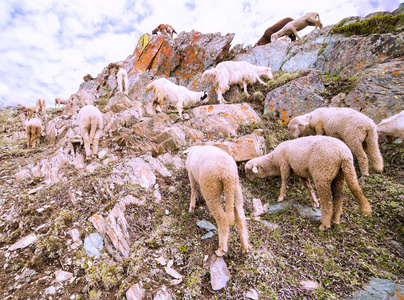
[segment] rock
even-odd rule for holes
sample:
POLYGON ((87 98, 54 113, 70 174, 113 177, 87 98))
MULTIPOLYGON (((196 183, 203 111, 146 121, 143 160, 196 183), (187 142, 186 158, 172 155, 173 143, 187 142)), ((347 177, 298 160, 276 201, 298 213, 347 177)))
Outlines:
POLYGON ((216 259, 210 264, 211 284, 213 290, 219 290, 222 288, 226 287, 227 282, 230 278, 230 274, 224 261, 222 257, 216 257, 216 259))
POLYGON ((125 166, 129 167, 133 170, 127 176, 129 180, 129 182, 133 184, 137 184, 145 188, 149 188, 153 186, 156 182, 156 177, 152 171, 149 166, 143 159, 139 158, 133 158, 125 163, 125 166))
POLYGON ((78 229, 75 228, 67 232, 71 235, 74 243, 71 246, 72 249, 76 249, 80 247, 83 243, 80 238, 80 233, 78 229))
POLYGON ((364 300, 383 299, 396 300, 402 299, 402 295, 401 298, 397 293, 399 289, 401 293, 401 296, 404 289, 404 281, 402 280, 397 283, 391 280, 377 278, 371 277, 369 282, 364 290, 360 290, 355 292, 352 296, 345 299, 350 300, 364 300))
POLYGON ((301 216, 309 218, 313 220, 317 221, 321 220, 321 210, 317 208, 315 208, 311 206, 302 205, 294 203, 293 206, 293 207, 297 209, 298 212, 301 216))
POLYGON ((18 182, 25 180, 31 177, 31 174, 29 170, 23 170, 19 172, 14 175, 15 180, 18 182))
POLYGON ((12 245, 8 247, 8 251, 13 251, 19 249, 25 248, 32 244, 32 243, 36 242, 37 238, 36 234, 33 233, 21 239, 12 245))
POLYGON ((72 278, 73 277, 73 273, 62 271, 64 270, 57 270, 55 273, 55 280, 56 282, 60 282, 65 281, 72 278))
POLYGON ((259 299, 257 291, 254 289, 252 288, 248 290, 245 296, 246 298, 250 299, 257 300, 259 299))
POLYGON ((278 115, 285 126, 289 121, 293 117, 307 113, 317 108, 327 106, 326 102, 318 93, 325 88, 319 73, 318 71, 312 71, 307 75, 291 81, 288 83, 280 87, 273 90, 266 95, 264 110, 264 114, 268 113, 278 115))
POLYGON ((262 223, 266 226, 273 230, 281 229, 279 228, 281 227, 277 224, 269 222, 265 220, 260 220, 261 224, 262 223))
POLYGON ((92 256, 100 257, 101 256, 101 252, 100 252, 103 248, 103 240, 101 236, 97 233, 93 233, 84 239, 84 247, 86 251, 87 255, 92 256))
POLYGON ((166 273, 175 278, 176 279, 182 279, 182 275, 180 274, 176 271, 170 267, 166 267, 164 268, 166 272, 166 273))
POLYGON ((273 214, 277 214, 282 213, 289 209, 293 205, 293 201, 291 200, 287 201, 278 202, 269 206, 268 209, 267 213, 270 215, 273 214))
POLYGON ((145 292, 143 288, 143 284, 141 282, 134 285, 132 285, 126 293, 126 299, 129 300, 141 300, 144 298, 145 294, 145 292))
POLYGON ((209 231, 209 232, 202 236, 201 239, 207 239, 213 237, 215 235, 215 231, 209 231))
POLYGON ((306 281, 302 281, 299 283, 301 288, 306 290, 311 291, 317 290, 320 286, 320 285, 317 281, 307 280, 306 281))
POLYGON ((154 298, 152 299, 157 300, 172 300, 173 298, 171 294, 167 291, 158 291, 154 298))
POLYGON ((263 207, 260 199, 256 198, 253 198, 253 207, 254 211, 253 212, 253 216, 256 217, 264 213, 263 207))
POLYGON ((197 222, 197 226, 208 231, 214 231, 218 229, 213 225, 213 224, 206 220, 202 220, 197 222))

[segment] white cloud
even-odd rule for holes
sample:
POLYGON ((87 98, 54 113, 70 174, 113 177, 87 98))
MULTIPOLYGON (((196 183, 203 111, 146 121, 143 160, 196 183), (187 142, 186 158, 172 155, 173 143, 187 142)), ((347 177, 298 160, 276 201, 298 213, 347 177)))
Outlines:
MULTIPOLYGON (((67 98, 77 91, 84 75, 88 73, 96 77, 108 63, 125 59, 132 54, 139 38, 144 32, 150 32, 161 23, 171 24, 177 32, 194 30, 204 33, 235 33, 234 43, 254 44, 268 27, 280 19, 288 16, 296 18, 310 11, 318 11, 324 26, 334 24, 346 17, 365 14, 379 10, 392 10, 398 7, 400 0, 347 0, 335 1, 313 0, 309 3, 299 0, 279 1, 247 0, 230 0, 226 1, 208 0, 203 1, 189 0, 56 0, 9 0, 0 2, 0 100, 8 104, 20 104, 33 105, 38 97, 44 97, 49 105, 53 105, 55 96, 67 98)), ((307 28, 302 34, 307 34, 313 28, 307 28)))

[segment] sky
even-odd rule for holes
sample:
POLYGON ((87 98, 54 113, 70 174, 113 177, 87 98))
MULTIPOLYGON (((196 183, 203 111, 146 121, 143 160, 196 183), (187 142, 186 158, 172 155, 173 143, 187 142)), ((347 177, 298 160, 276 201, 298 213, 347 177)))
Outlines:
MULTIPOLYGON (((205 33, 236 33, 231 46, 238 44, 253 45, 261 37, 265 29, 284 17, 297 18, 311 11, 318 12, 324 26, 336 24, 345 17, 356 16, 363 16, 376 11, 394 11, 404 0, 337 0, 333 1, 319 0, 285 0, 281 1, 261 0, 97 0, 0 0, 0 104, 11 105, 21 104, 29 106, 34 104, 39 97, 45 98, 47 107, 54 106, 54 97, 68 98, 78 90, 85 74, 91 74, 94 78, 110 63, 124 60, 133 53, 139 39, 145 33, 149 33, 161 23, 172 25, 178 33, 193 30, 205 33)), ((310 32, 314 27, 309 27, 300 32, 301 36, 310 32)))

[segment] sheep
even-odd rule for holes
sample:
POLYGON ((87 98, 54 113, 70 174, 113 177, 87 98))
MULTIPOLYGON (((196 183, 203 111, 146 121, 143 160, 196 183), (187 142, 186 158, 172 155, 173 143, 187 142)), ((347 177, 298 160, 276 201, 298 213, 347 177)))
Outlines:
POLYGON ((36 111, 38 114, 42 114, 42 116, 45 112, 46 107, 46 103, 44 99, 43 98, 39 98, 36 103, 36 111))
POLYGON ((275 33, 271 35, 271 42, 273 43, 279 38, 283 36, 293 34, 295 35, 297 39, 302 40, 296 32, 302 30, 308 26, 315 26, 315 29, 320 28, 322 30, 323 26, 319 18, 319 14, 315 12, 310 12, 312 13, 308 13, 303 16, 288 23, 281 29, 275 33))
POLYGON ((396 137, 399 138, 404 139, 404 111, 401 111, 401 112, 389 118, 382 120, 377 126, 377 132, 379 136, 386 136, 387 139, 391 141, 396 137))
POLYGON ((55 106, 56 108, 58 104, 61 105, 65 105, 67 104, 69 100, 67 99, 65 99, 57 97, 55 99, 55 106))
POLYGON ((254 83, 257 81, 266 86, 266 83, 260 79, 260 76, 264 75, 271 79, 273 78, 272 72, 270 67, 256 66, 244 61, 226 61, 220 63, 213 69, 205 71, 202 76, 202 80, 213 80, 214 85, 217 92, 218 99, 219 103, 227 103, 224 99, 222 94, 229 89, 231 84, 242 84, 245 93, 249 96, 247 89, 247 83, 254 83))
POLYGON ((371 160, 373 164, 373 168, 378 172, 383 171, 383 159, 380 152, 378 142, 378 138, 376 126, 372 119, 353 109, 342 107, 325 107, 319 108, 307 114, 293 118, 288 125, 289 130, 292 138, 296 138, 300 135, 307 134, 328 135, 340 139, 346 143, 354 155, 358 160, 360 171, 362 176, 369 176, 368 158, 364 149, 365 142, 371 160))
POLYGON ((212 214, 218 226, 219 244, 219 248, 214 252, 219 256, 223 256, 228 249, 228 241, 230 226, 236 223, 241 242, 242 252, 247 254, 248 250, 248 239, 247 224, 243 207, 243 197, 239 181, 237 165, 232 157, 224 151, 214 146, 193 146, 188 149, 188 155, 186 163, 191 189, 191 200, 189 210, 190 214, 194 211, 197 194, 197 184, 199 184, 201 192, 205 200, 209 210, 212 214), (224 192, 225 198, 225 210, 223 210, 221 196, 224 192))
POLYGON ((326 136, 308 136, 280 143, 271 153, 251 160, 246 163, 245 168, 247 179, 252 181, 256 178, 264 178, 270 176, 281 176, 282 182, 280 194, 278 201, 283 201, 286 194, 286 189, 287 181, 290 175, 294 175, 313 180, 320 198, 321 222, 319 229, 323 231, 331 227, 331 223, 339 224, 342 208, 344 179, 357 202, 364 216, 371 216, 371 208, 359 185, 353 162, 353 157, 349 148, 341 141, 335 138, 326 136))
POLYGON ((41 119, 37 118, 32 118, 34 119, 29 120, 26 125, 27 143, 27 148, 31 147, 30 146, 30 144, 32 148, 35 148, 35 145, 36 141, 39 137, 42 131, 42 124, 41 119))
POLYGON ((37 110, 37 106, 32 106, 26 107, 28 106, 23 106, 22 109, 23 114, 26 114, 27 118, 29 118, 34 114, 36 114, 37 110))
POLYGON ((79 124, 80 134, 83 138, 86 155, 86 159, 90 158, 94 155, 98 154, 98 144, 102 129, 103 123, 102 115, 98 108, 92 105, 87 105, 80 109, 79 114, 79 124), (92 153, 90 148, 91 144, 93 149, 92 153))
POLYGON ((161 107, 164 101, 167 101, 175 105, 178 111, 180 119, 182 116, 182 111, 184 107, 190 104, 196 103, 199 101, 206 100, 207 96, 206 92, 197 92, 188 90, 185 86, 179 86, 164 78, 159 79, 155 80, 147 85, 145 91, 147 92, 152 91, 155 93, 156 99, 153 103, 153 107, 156 111, 161 112, 161 107))
MULTIPOLYGON (((288 17, 279 21, 270 27, 266 29, 263 35, 257 42, 254 46, 254 47, 264 45, 271 43, 271 37, 274 33, 279 31, 280 30, 288 23, 294 20, 293 18, 288 17)), ((289 37, 292 41, 296 41, 296 37, 293 33, 289 35, 289 37)))
POLYGON ((173 33, 177 33, 171 25, 167 24, 159 24, 152 32, 152 34, 158 34, 156 33, 160 32, 164 34, 169 34, 173 39, 173 33))
POLYGON ((118 88, 119 92, 122 93, 122 92, 127 95, 128 93, 129 86, 128 79, 128 75, 125 69, 121 68, 120 68, 117 74, 118 88))

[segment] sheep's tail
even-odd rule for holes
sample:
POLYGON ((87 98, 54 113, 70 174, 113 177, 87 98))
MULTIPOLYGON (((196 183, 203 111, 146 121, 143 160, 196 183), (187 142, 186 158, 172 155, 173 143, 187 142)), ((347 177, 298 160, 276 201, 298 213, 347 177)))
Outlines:
POLYGON ((365 139, 366 144, 369 155, 372 162, 373 167, 377 172, 381 172, 383 169, 383 160, 382 156, 380 152, 378 141, 378 136, 377 131, 375 126, 374 126, 369 130, 368 131, 367 136, 365 139))
POLYGON ((225 212, 227 216, 228 223, 229 226, 234 225, 235 221, 234 208, 234 203, 235 195, 238 183, 238 182, 237 178, 231 182, 226 181, 224 184, 225 205, 225 212))
POLYGON ((343 159, 341 166, 342 171, 344 175, 345 182, 347 183, 348 187, 359 205, 362 213, 365 217, 371 215, 371 209, 370 205, 368 201, 363 194, 362 190, 359 184, 353 162, 353 157, 350 159, 346 159, 348 158, 343 159))

